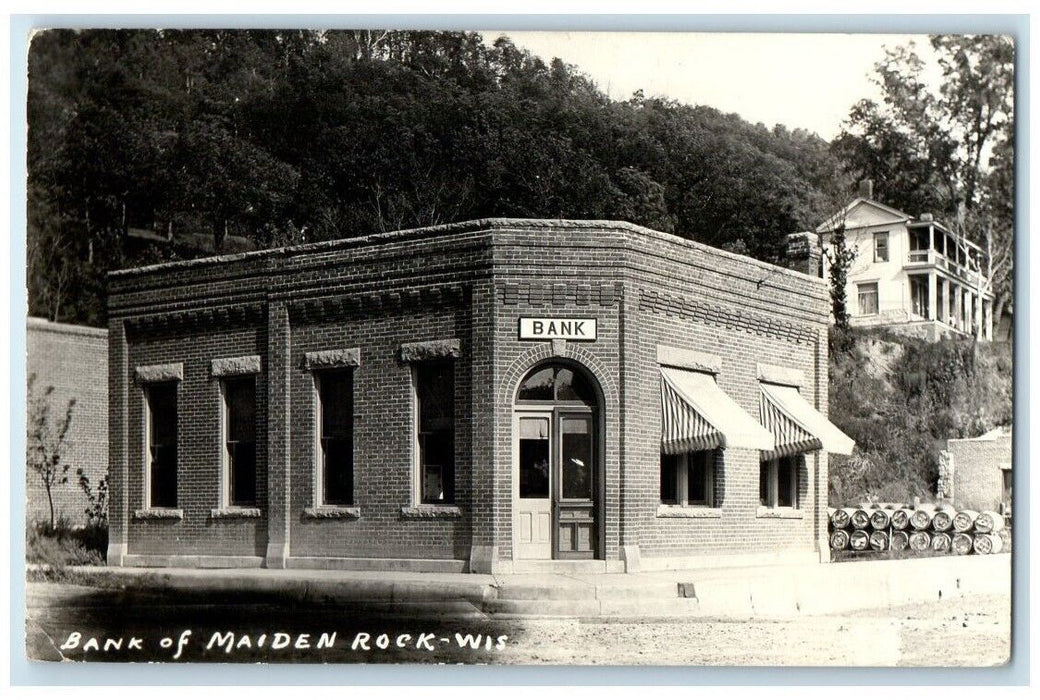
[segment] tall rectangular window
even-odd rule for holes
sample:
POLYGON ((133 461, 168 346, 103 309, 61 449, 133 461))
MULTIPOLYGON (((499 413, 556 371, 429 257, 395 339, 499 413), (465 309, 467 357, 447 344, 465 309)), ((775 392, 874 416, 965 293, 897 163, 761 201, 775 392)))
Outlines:
POLYGON ((802 458, 796 455, 779 458, 762 462, 760 466, 760 505, 769 508, 798 508, 798 470, 802 458))
POLYGON ((320 500, 320 505, 354 505, 354 465, 353 434, 354 428, 353 373, 351 369, 321 371, 317 376, 320 418, 320 500))
POLYGON ((537 416, 527 416, 519 418, 519 475, 518 492, 520 498, 541 499, 549 498, 549 479, 550 461, 549 418, 537 416))
POLYGON ((660 497, 663 504, 687 506, 714 506, 714 450, 705 450, 677 455, 661 454, 661 468, 660 497))
POLYGON ((224 427, 227 505, 248 507, 257 505, 256 485, 257 481, 256 439, 256 387, 255 376, 224 379, 223 383, 225 422, 224 427))
POLYGON ((454 408, 455 400, 454 363, 450 361, 417 362, 413 369, 416 392, 417 410, 418 476, 420 502, 426 504, 453 504, 455 499, 454 408))
POLYGON ((149 385, 145 390, 147 411, 148 478, 149 482, 147 508, 177 508, 177 384, 172 382, 149 385))
POLYGON ((885 232, 877 232, 873 234, 874 246, 874 262, 888 262, 889 258, 889 235, 887 231, 885 232))
POLYGON ((875 282, 857 285, 859 314, 862 315, 872 315, 878 313, 878 284, 875 282))

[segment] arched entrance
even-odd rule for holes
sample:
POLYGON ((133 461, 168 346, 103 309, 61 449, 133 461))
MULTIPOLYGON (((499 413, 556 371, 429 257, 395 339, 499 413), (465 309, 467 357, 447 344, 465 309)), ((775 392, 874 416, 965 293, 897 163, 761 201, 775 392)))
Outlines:
POLYGON ((519 384, 514 404, 513 514, 514 559, 602 559, 603 523, 603 468, 601 430, 602 394, 595 380, 581 367, 573 363, 558 360, 534 367, 519 384))

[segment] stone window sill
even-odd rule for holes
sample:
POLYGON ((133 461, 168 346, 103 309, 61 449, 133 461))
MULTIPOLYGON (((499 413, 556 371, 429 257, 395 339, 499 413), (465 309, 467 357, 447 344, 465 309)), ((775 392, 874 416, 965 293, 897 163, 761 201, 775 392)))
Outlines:
POLYGON ((325 505, 327 506, 308 507, 304 509, 304 517, 309 519, 324 520, 356 520, 360 519, 360 507, 338 506, 325 505))
POLYGON ((449 505, 423 504, 414 506, 405 506, 401 508, 401 516, 407 519, 421 519, 425 520, 438 519, 457 519, 461 518, 461 511, 457 506, 449 505))
POLYGON ((656 517, 661 518, 715 519, 721 518, 722 512, 721 508, 716 508, 705 506, 687 506, 666 504, 662 504, 658 506, 656 517))
POLYGON ((757 518, 787 519, 804 519, 803 511, 795 508, 783 507, 771 508, 759 506, 757 512, 757 518))
POLYGON ((135 520, 183 520, 183 510, 175 508, 149 508, 147 509, 141 509, 134 511, 133 516, 135 520))
POLYGON ((225 508, 219 508, 211 509, 210 514, 211 518, 216 519, 233 519, 237 518, 252 519, 261 517, 261 512, 259 508, 255 507, 227 507, 225 508))

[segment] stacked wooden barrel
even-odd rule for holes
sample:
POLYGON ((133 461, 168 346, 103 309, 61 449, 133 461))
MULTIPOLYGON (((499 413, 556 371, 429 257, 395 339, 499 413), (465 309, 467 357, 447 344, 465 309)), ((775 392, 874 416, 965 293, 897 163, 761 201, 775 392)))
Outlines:
POLYGON ((832 551, 868 552, 891 551, 930 552, 934 554, 992 554, 1010 551, 1011 535, 1003 516, 993 511, 958 510, 948 505, 921 504, 914 507, 891 503, 883 504, 874 503, 850 507, 829 509, 829 538, 832 551))

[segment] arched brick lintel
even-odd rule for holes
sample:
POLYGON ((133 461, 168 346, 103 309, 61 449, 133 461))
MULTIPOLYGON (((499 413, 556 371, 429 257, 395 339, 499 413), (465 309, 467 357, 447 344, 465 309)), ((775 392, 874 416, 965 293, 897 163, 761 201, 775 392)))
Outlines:
POLYGON ((541 343, 520 354, 510 365, 504 374, 501 386, 500 406, 513 406, 519 382, 534 366, 553 359, 565 359, 576 363, 585 368, 600 387, 606 406, 618 406, 619 396, 616 378, 601 360, 578 343, 565 342, 559 352, 554 351, 554 343, 541 343))

